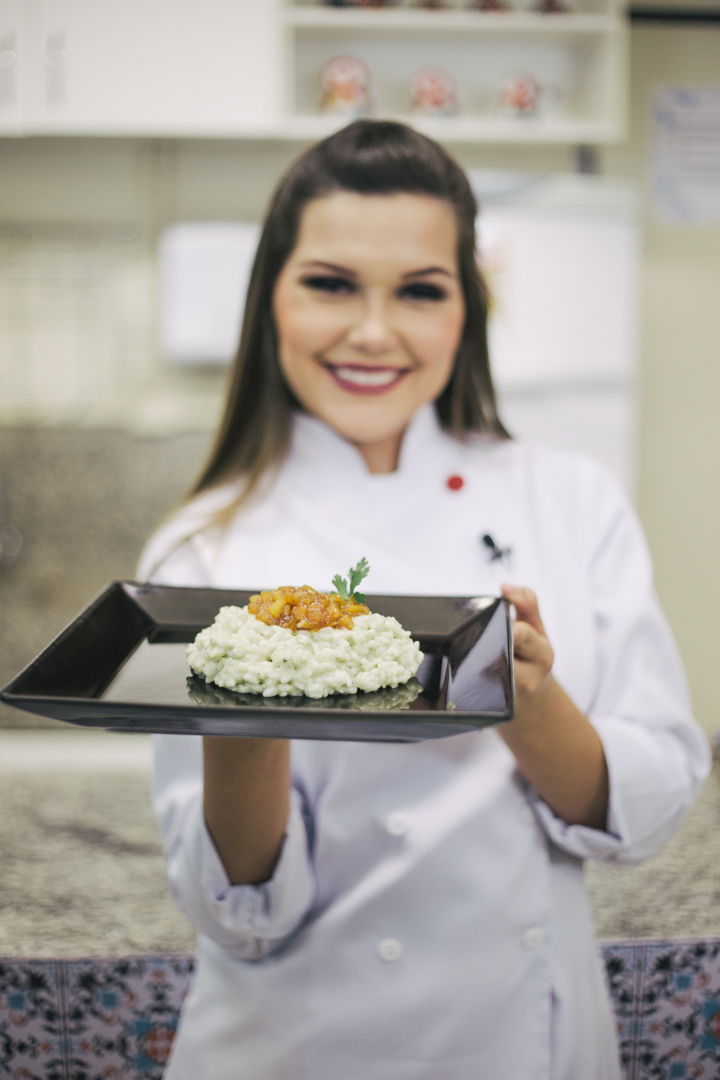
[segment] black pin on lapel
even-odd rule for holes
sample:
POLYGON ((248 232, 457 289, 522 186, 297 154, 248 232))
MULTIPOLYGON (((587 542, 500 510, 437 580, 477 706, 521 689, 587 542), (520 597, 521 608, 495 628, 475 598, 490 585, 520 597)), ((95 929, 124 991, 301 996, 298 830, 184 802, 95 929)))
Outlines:
POLYGON ((496 543, 490 534, 486 533, 481 538, 483 545, 488 549, 490 562, 502 562, 512 554, 512 548, 508 547, 500 548, 496 543))

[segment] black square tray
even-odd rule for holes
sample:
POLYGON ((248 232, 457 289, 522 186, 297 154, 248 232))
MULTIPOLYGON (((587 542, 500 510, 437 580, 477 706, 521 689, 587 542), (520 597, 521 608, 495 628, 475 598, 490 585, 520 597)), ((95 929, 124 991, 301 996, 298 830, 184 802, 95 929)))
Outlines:
POLYGON ((426 653, 418 674, 418 696, 409 703, 391 689, 372 694, 336 695, 324 699, 264 697, 226 691, 193 675, 185 660, 185 646, 201 629, 212 623, 221 605, 244 606, 254 591, 170 587, 117 581, 108 586, 0 695, 12 707, 82 726, 118 731, 368 741, 418 741, 471 731, 511 719, 514 707, 511 624, 507 602, 495 597, 367 596, 371 611, 396 617, 426 653))

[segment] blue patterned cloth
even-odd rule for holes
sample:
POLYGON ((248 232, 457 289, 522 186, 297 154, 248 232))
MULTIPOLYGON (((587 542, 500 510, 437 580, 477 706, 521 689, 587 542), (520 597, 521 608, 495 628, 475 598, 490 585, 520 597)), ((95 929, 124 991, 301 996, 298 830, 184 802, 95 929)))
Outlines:
MULTIPOLYGON (((179 1011, 193 971, 192 956, 167 954, 124 958, 68 960, 0 960, 0 1077, 28 1080, 161 1080, 177 1024, 179 1011)), ((644 939, 605 943, 602 949, 615 1010, 626 1080, 709 1080, 720 1076, 720 938, 660 940, 644 939)))
POLYGON ((192 974, 194 958, 184 955, 160 955, 109 959, 53 960, 0 960, 0 1076, 32 1080, 160 1080, 176 1028, 180 1007, 192 974))
POLYGON ((617 1020, 623 1067, 627 1080, 713 1080, 720 1076, 720 938, 659 940, 643 939, 605 943, 603 950, 611 994, 617 1020))

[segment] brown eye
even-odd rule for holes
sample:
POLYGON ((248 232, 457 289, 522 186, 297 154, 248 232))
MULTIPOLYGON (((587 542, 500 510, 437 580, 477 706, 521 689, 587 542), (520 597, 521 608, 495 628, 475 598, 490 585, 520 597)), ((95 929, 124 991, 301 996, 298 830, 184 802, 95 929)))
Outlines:
POLYGON ((339 276, 327 275, 314 275, 302 278, 302 284, 314 291, 322 292, 333 295, 340 295, 349 294, 355 291, 355 287, 353 283, 339 276))

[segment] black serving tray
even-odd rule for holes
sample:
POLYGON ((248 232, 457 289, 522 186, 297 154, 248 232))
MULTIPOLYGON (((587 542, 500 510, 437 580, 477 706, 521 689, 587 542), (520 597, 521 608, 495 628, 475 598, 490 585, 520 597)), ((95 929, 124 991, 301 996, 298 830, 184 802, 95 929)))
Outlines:
POLYGON ((514 707, 512 635, 507 602, 495 597, 367 596, 371 611, 396 617, 426 653, 415 682, 405 690, 380 690, 376 694, 336 695, 325 699, 264 697, 223 690, 193 675, 185 660, 185 646, 201 629, 212 623, 221 605, 244 606, 254 591, 170 587, 117 581, 108 586, 52 643, 0 693, 2 700, 12 707, 82 726, 115 731, 368 741, 421 741, 475 730, 511 719, 514 707))

